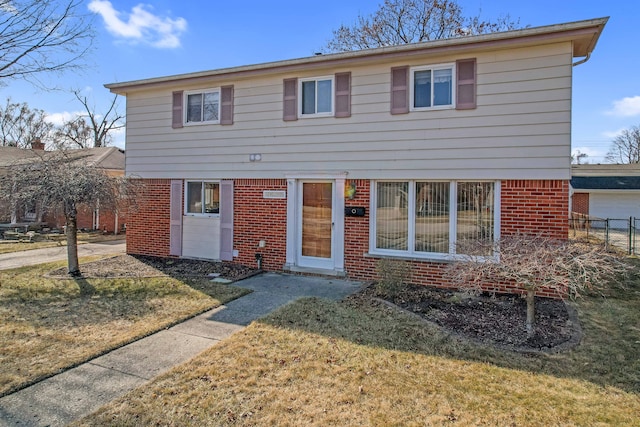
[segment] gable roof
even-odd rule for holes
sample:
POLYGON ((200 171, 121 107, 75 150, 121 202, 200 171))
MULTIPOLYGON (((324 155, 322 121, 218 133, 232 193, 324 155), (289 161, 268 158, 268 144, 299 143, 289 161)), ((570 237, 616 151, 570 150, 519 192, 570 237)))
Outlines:
POLYGON ((472 36, 467 36, 409 44, 322 55, 274 62, 191 73, 117 83, 104 84, 111 92, 124 95, 131 91, 150 88, 170 86, 187 81, 191 83, 201 81, 209 83, 213 81, 234 78, 332 66, 359 64, 415 55, 439 55, 443 53, 466 53, 482 49, 496 49, 510 47, 521 47, 537 45, 542 43, 568 41, 573 42, 573 57, 585 57, 591 54, 608 19, 607 17, 581 21, 472 36))
POLYGON ((574 189, 593 190, 600 190, 604 189, 617 190, 640 190, 640 164, 600 164, 594 165, 586 164, 584 165, 572 165, 572 174, 571 185, 574 189))
MULTIPOLYGON (((83 159, 91 165, 107 170, 120 170, 124 171, 125 165, 125 151, 115 147, 98 147, 96 148, 76 149, 67 151, 70 157, 77 159, 83 159)), ((27 162, 31 160, 36 160, 44 156, 51 155, 52 151, 25 149, 14 147, 0 147, 0 168, 7 167, 19 162, 27 162)))

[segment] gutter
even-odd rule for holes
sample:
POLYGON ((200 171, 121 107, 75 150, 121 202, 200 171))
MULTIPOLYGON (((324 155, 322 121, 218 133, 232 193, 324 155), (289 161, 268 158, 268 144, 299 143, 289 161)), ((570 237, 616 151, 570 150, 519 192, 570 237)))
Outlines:
POLYGON ((586 55, 586 57, 581 60, 577 61, 573 63, 572 64, 573 67, 586 63, 590 58, 591 54, 589 51, 586 55))

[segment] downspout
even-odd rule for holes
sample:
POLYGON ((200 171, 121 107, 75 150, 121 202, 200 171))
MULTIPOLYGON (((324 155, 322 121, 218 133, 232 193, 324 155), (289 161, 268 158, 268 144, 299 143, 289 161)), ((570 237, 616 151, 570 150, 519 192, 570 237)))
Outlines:
POLYGON ((576 62, 572 63, 572 66, 577 66, 587 62, 590 59, 591 53, 587 53, 586 57, 581 60, 580 60, 576 62))

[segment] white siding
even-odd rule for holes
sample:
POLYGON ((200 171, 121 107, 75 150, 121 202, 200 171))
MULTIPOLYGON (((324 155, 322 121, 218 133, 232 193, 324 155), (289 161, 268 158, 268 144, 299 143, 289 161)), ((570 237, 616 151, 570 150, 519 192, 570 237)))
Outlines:
POLYGON ((413 58, 406 61, 348 68, 318 70, 311 73, 285 74, 223 82, 234 85, 234 124, 230 126, 208 125, 171 129, 171 90, 190 90, 198 87, 175 87, 170 90, 137 92, 127 94, 127 173, 145 178, 184 178, 207 179, 240 178, 283 178, 287 172, 312 172, 347 171, 349 178, 500 179, 570 179, 571 65, 572 55, 570 42, 542 46, 425 59, 413 58), (424 111, 392 116, 389 112, 390 67, 405 65, 411 66, 450 62, 467 57, 477 57, 477 109, 460 111, 454 110, 424 111), (324 75, 343 71, 352 71, 352 116, 348 118, 306 118, 291 122, 282 121, 282 78, 324 75), (261 162, 249 162, 251 153, 261 153, 261 162))
POLYGON ((220 258, 220 222, 219 218, 202 217, 192 216, 183 216, 183 227, 182 256, 188 258, 193 258, 212 259, 216 260, 220 258))
POLYGON ((640 192, 631 190, 623 191, 617 191, 610 190, 599 192, 590 192, 589 201, 589 215, 600 218, 625 219, 632 217, 640 218, 640 192))

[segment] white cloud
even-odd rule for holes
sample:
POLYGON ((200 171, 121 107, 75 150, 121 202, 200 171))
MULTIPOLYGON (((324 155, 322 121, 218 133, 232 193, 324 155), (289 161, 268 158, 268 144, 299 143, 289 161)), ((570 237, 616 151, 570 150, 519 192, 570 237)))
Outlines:
POLYGON ((172 19, 168 17, 162 17, 151 13, 152 5, 139 4, 133 7, 131 13, 120 12, 114 9, 110 1, 104 0, 92 0, 88 6, 90 11, 101 15, 109 32, 118 37, 137 43, 144 43, 159 48, 175 48, 180 46, 180 35, 187 29, 187 21, 183 18, 172 19))
POLYGON ((63 111, 65 112, 51 113, 47 113, 45 119, 47 122, 51 123, 55 126, 60 126, 64 123, 79 116, 83 116, 87 113, 80 111, 73 112, 63 111))
POLYGON ((632 97, 626 97, 620 100, 613 101, 613 109, 607 112, 608 115, 618 116, 623 117, 627 117, 636 116, 640 115, 640 96, 636 96, 632 97))

